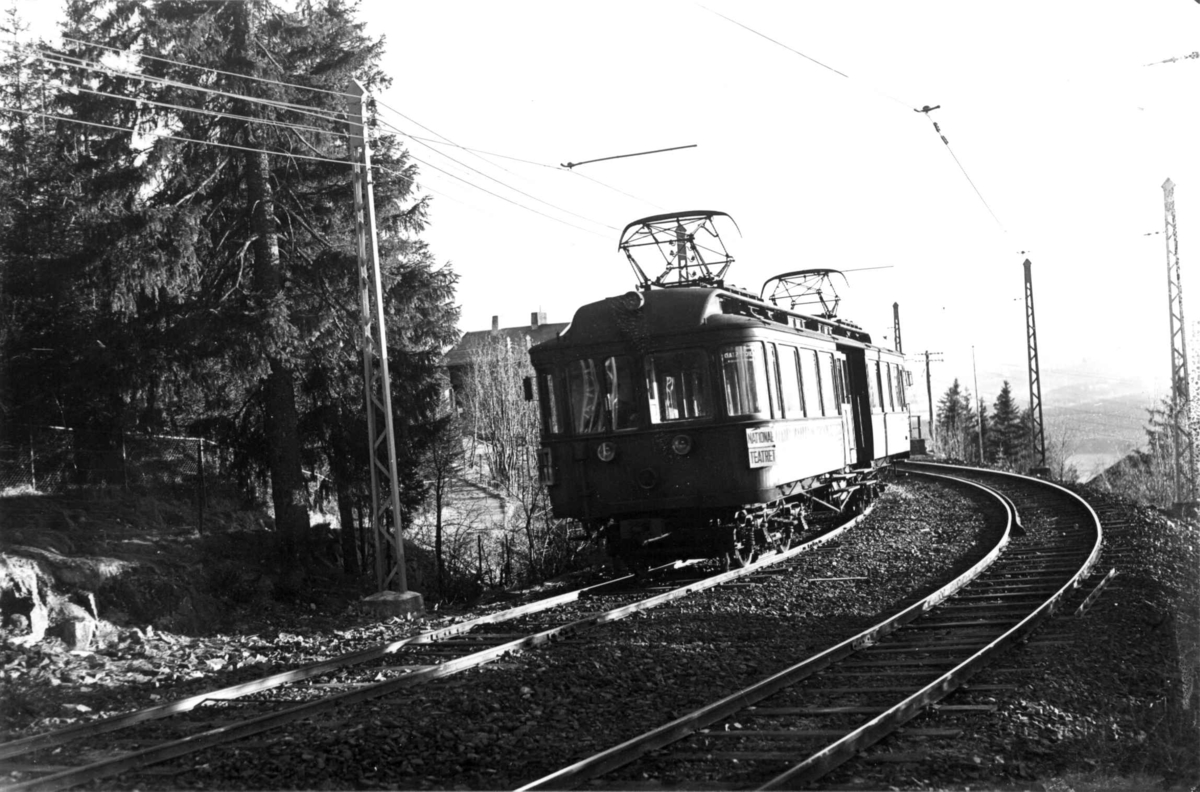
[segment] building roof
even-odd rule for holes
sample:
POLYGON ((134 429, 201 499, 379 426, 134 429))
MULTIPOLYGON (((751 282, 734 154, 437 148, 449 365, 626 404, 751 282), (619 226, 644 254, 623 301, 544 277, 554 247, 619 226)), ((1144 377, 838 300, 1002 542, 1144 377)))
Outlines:
POLYGON ((536 326, 528 325, 519 327, 501 328, 491 330, 473 331, 464 334, 457 345, 447 353, 443 359, 443 365, 449 368, 468 365, 471 359, 471 351, 489 342, 506 340, 513 346, 520 349, 526 349, 530 346, 557 337, 570 323, 540 323, 536 326))

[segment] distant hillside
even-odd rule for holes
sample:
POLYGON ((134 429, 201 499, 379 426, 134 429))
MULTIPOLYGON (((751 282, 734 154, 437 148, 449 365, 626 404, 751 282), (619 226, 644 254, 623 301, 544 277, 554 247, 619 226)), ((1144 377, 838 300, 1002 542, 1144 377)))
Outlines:
POLYGON ((1043 395, 1043 408, 1048 448, 1062 442, 1070 464, 1075 466, 1082 480, 1086 481, 1146 442, 1146 427, 1149 408, 1161 402, 1161 398, 1144 392, 1088 399, 1089 388, 1056 389, 1052 395, 1043 395))

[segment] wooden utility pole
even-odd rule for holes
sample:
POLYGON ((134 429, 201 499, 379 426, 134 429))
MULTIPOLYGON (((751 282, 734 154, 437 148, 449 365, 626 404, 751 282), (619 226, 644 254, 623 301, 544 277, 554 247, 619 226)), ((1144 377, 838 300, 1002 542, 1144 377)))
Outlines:
POLYGON ((424 609, 420 594, 408 591, 406 574, 393 413, 392 407, 382 280, 375 223, 370 145, 366 127, 366 88, 355 80, 349 90, 353 95, 348 110, 350 147, 354 163, 354 196, 358 250, 363 370, 368 429, 371 500, 371 517, 375 543, 377 594, 368 599, 384 613, 416 613, 424 609))
POLYGON ((936 425, 934 415, 934 403, 932 397, 930 363, 940 361, 941 357, 932 357, 939 356, 943 353, 937 352, 932 352, 927 350, 924 352, 927 384, 927 395, 929 402, 929 431, 931 439, 936 440, 936 425))

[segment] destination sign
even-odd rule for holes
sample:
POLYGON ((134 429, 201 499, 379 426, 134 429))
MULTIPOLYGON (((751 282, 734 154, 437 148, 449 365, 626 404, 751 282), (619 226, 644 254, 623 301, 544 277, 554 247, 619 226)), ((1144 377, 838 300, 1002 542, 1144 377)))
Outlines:
POLYGON ((749 467, 758 468, 769 466, 775 464, 775 435, 772 427, 757 427, 746 429, 749 467))

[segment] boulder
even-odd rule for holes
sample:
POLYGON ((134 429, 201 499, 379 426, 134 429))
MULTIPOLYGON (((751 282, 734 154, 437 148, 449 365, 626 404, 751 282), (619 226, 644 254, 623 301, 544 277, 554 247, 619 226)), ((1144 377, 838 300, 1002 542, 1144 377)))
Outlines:
POLYGON ((0 553, 0 618, 16 635, 17 640, 25 644, 32 644, 42 640, 50 623, 48 606, 43 595, 48 583, 48 573, 36 560, 0 553))

